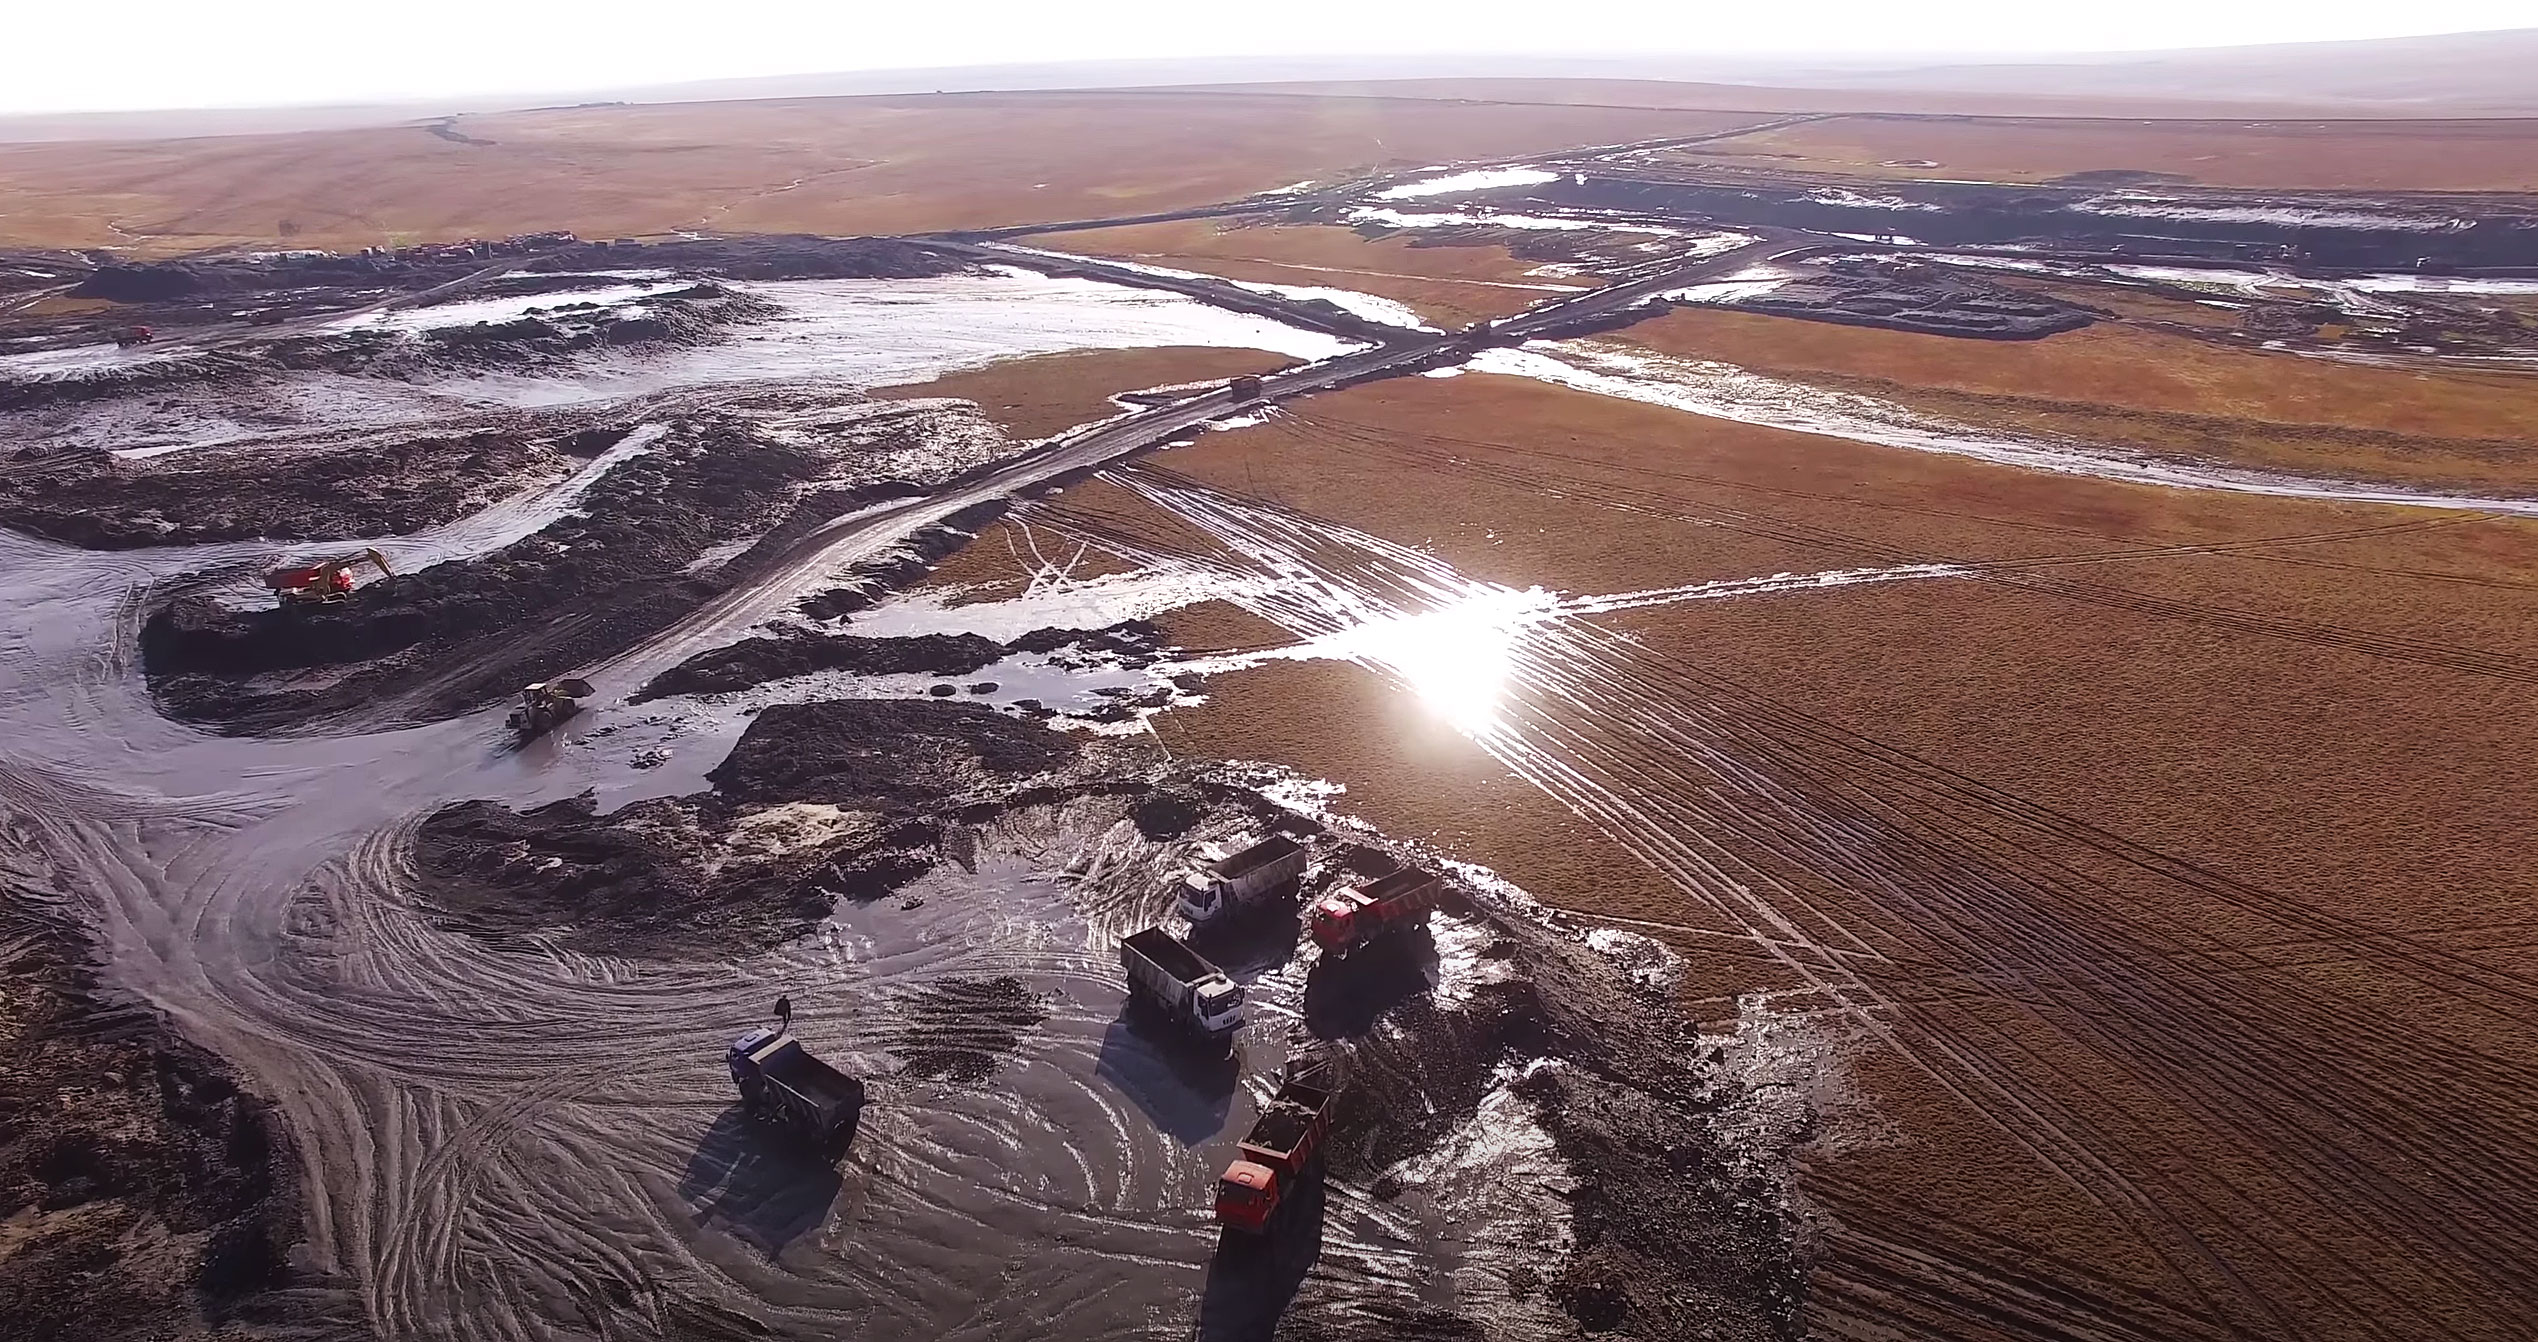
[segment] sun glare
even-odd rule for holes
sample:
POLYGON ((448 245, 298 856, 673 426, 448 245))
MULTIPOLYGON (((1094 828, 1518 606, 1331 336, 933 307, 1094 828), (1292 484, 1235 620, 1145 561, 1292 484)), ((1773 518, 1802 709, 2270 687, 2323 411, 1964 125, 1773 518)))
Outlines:
POLYGON ((1552 608, 1555 597, 1542 589, 1486 587, 1439 609, 1369 622, 1335 636, 1325 644, 1328 652, 1388 670, 1402 678, 1430 712, 1467 736, 1483 740, 1499 728, 1514 661, 1514 642, 1519 630, 1552 608))

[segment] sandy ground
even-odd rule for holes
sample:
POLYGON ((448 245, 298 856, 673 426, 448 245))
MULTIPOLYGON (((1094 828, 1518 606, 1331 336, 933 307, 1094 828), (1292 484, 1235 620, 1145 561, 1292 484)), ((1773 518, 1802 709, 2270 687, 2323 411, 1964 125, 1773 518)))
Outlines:
POLYGON ((2382 479, 2421 485, 2526 490, 2538 477, 2522 439, 2538 404, 2538 382, 2501 373, 2429 373, 2225 347, 2187 335, 2110 322, 2034 341, 1970 344, 1949 338, 1708 309, 1684 309, 1628 329, 1618 339, 1663 353, 1729 362, 1753 370, 1893 399, 1973 424, 2001 426, 2294 473, 2382 479))
MULTIPOLYGON (((2537 892, 2511 841, 2538 821, 2517 769, 2538 741, 2517 705, 2538 668, 2538 530, 2523 522, 2078 482, 1695 419, 1503 379, 1380 383, 1159 458, 1160 467, 1430 551, 1468 577, 1582 593, 1907 561, 2107 556, 1989 576, 1687 603, 1602 618, 1615 679, 1551 748, 1598 785, 1569 799, 1632 808, 1582 819, 1380 675, 1345 663, 1280 664, 1211 681, 1207 706, 1168 713, 1157 733, 1173 751, 1274 759, 1347 785, 1341 807, 1498 869, 1551 900, 1657 930, 1693 960, 1686 990, 1714 1020, 1734 1016, 1742 992, 1822 1009, 1847 1032, 1810 1193, 1826 1218, 1813 1311, 1827 1335, 1870 1336, 1888 1325, 1958 1337, 2509 1337, 2528 1288, 2531 1112, 2519 956, 2538 937, 2537 892), (1783 803, 1661 747, 1669 733, 1713 745, 1797 799, 1783 803), (1676 863, 1683 843, 1710 854, 1715 878, 1676 863), (1402 489, 1405 470, 1455 487, 1402 489)), ((1071 493, 1060 506, 1144 537, 1187 534, 1122 490, 1071 493)), ((1173 618, 1192 646, 1259 646, 1267 630, 1209 606, 1173 618)))
POLYGON ((1854 175, 2039 182, 2078 172, 2117 170, 2164 174, 2211 186, 2425 191, 2530 190, 2538 186, 2538 123, 2519 119, 2387 122, 2321 121, 2181 121, 1983 117, 1953 119, 1861 116, 1831 118, 1703 144, 1679 152, 1684 159, 1854 175))
POLYGON ((1557 286, 1582 282, 1534 274, 1542 262, 1519 258, 1498 245, 1418 245, 1407 235, 1370 239, 1340 225, 1238 226, 1211 220, 1187 220, 1052 235, 1033 241, 1055 249, 1213 274, 1243 281, 1351 289, 1401 301, 1432 324, 1456 326, 1509 315, 1558 293, 1557 286))
POLYGON ((558 109, 461 118, 454 141, 420 126, 161 141, 0 146, 0 193, 10 200, 0 237, 29 246, 125 246, 163 255, 240 242, 341 248, 566 228, 594 238, 691 230, 881 234, 1112 216, 1209 204, 1310 179, 1334 181, 1374 170, 1716 130, 1757 120, 1749 114, 1599 107, 1554 108, 1391 99, 1195 96, 1097 92, 857 98, 558 109))

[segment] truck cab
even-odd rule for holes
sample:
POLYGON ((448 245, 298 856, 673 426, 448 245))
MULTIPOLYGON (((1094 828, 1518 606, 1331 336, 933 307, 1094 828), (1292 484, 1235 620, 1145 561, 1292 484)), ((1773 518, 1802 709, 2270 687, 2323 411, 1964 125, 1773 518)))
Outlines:
POLYGON ((1331 893, 1314 905, 1309 920, 1311 936, 1326 949, 1353 945, 1365 935, 1358 927, 1358 921, 1374 902, 1360 888, 1351 887, 1331 893))
POLYGON ((1195 925, 1211 921, 1224 912, 1232 892, 1230 884, 1217 878, 1207 868, 1189 871, 1183 877, 1176 908, 1180 915, 1195 925))
POLYGON ((1248 1160, 1237 1160, 1229 1165, 1219 1181, 1215 1207, 1215 1215, 1224 1225, 1256 1234, 1263 1232, 1276 1211, 1281 1195, 1276 1173, 1264 1165, 1248 1160))
POLYGON ((1195 992, 1193 1005, 1196 1025, 1210 1035, 1229 1035, 1239 1029, 1244 1022, 1245 991, 1240 984, 1220 976, 1212 981, 1203 983, 1195 992))

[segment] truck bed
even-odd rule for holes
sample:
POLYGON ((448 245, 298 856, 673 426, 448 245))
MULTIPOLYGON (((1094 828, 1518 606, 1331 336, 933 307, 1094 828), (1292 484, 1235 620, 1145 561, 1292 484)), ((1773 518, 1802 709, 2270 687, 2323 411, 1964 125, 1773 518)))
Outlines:
POLYGON ((1236 880, 1261 868, 1282 860, 1300 851, 1299 845, 1285 835, 1273 835, 1214 864, 1213 875, 1220 880, 1236 880))
POLYGON ((816 1102, 826 1111, 859 1102, 863 1090, 858 1083, 812 1055, 795 1041, 787 1040, 783 1045, 760 1059, 759 1066, 764 1076, 816 1102))
POLYGON ((1438 882, 1437 876, 1417 868, 1404 867, 1362 885, 1359 889, 1374 902, 1380 903, 1415 892, 1423 886, 1438 882))
POLYGON ((1282 1155, 1291 1154, 1316 1122, 1320 1120, 1332 1096, 1326 1090, 1296 1082, 1284 1083, 1261 1112, 1240 1145, 1282 1155))
POLYGON ((1291 1152, 1310 1127, 1315 1117, 1313 1113, 1290 1106, 1282 1105, 1263 1112, 1242 1144, 1282 1153, 1291 1152))
POLYGON ((1132 934, 1123 940, 1123 949, 1135 952, 1146 959, 1168 976, 1184 984, 1196 982, 1214 972, 1213 967, 1164 929, 1149 928, 1132 934))

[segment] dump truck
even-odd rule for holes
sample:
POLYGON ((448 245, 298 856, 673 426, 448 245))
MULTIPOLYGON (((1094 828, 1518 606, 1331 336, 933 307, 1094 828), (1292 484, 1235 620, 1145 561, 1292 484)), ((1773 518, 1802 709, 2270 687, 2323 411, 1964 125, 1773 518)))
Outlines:
POLYGON ((1215 1209, 1218 1220, 1228 1228, 1255 1235, 1264 1233, 1296 1184, 1307 1175, 1327 1133, 1333 1091, 1288 1078, 1260 1112, 1219 1182, 1215 1209))
POLYGON ((1309 932, 1326 955, 1343 956, 1395 930, 1422 925, 1443 892, 1441 876, 1407 866, 1377 879, 1339 890, 1316 902, 1309 915, 1309 932))
POLYGON ((864 1084, 814 1057, 782 1027, 761 1027, 741 1036, 727 1050, 727 1064, 749 1118, 782 1130, 812 1145, 826 1145, 851 1135, 866 1097, 864 1084))
POLYGON ((153 342, 156 338, 153 328, 147 325, 132 325, 116 330, 111 337, 118 348, 129 348, 153 342))
POLYGON ((1247 912, 1304 872, 1309 850, 1286 835, 1273 833, 1263 838, 1236 844, 1183 876, 1177 904, 1178 912, 1195 926, 1247 912))
POLYGON ((1121 942, 1120 953, 1133 996, 1147 1001, 1192 1034, 1218 1047, 1227 1044, 1243 1022, 1244 989, 1165 929, 1156 926, 1132 934, 1121 942))
POLYGON ((1256 375, 1240 375, 1231 379, 1228 384, 1229 397, 1238 405, 1246 405, 1261 399, 1263 392, 1262 379, 1256 375))

